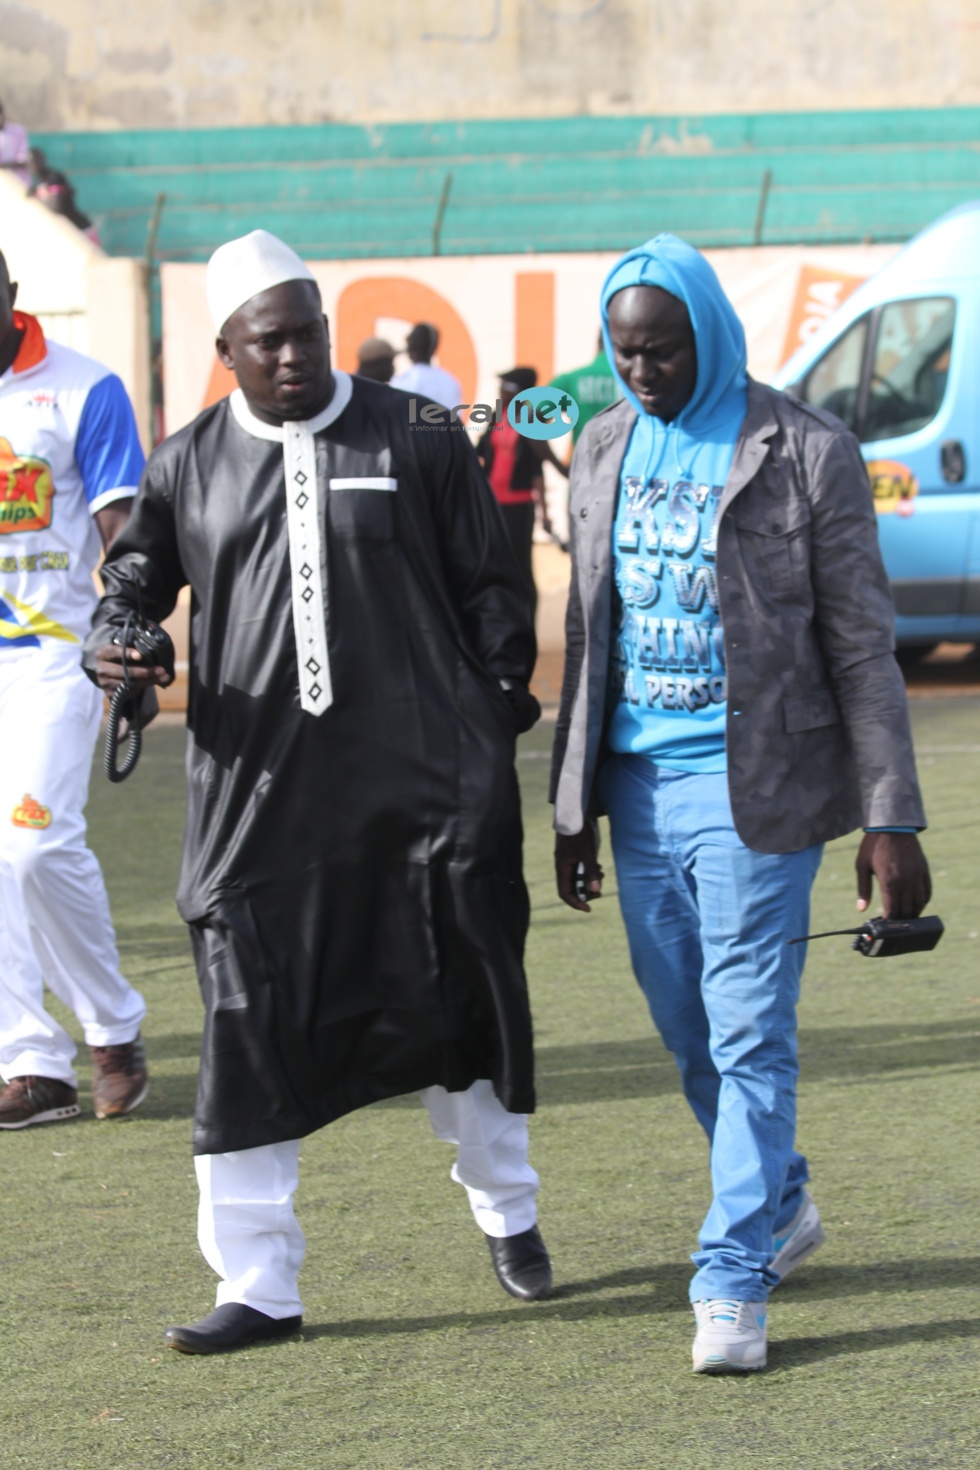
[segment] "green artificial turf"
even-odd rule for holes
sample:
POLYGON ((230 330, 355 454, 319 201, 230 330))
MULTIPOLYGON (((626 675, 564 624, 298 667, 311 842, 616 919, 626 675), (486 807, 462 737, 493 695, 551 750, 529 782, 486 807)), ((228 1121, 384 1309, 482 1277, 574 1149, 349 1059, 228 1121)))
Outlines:
MULTIPOLYGON (((2 1136, 3 1391, 0 1395, 0 1466, 47 1470, 244 1466, 259 1470, 552 1470, 660 1470, 912 1470, 980 1465, 980 1173, 977 1130, 980 920, 975 881, 980 808, 980 704, 964 699, 916 703, 914 715, 932 829, 927 842, 947 936, 935 955, 876 962, 852 956, 844 939, 812 949, 801 1014, 800 1142, 809 1155, 829 1242, 773 1299, 769 1371, 743 1380, 695 1378, 690 1371, 689 1256, 708 1197, 705 1144, 679 1095, 673 1065, 655 1037, 631 977, 615 899, 607 897, 587 919, 558 907, 551 885, 545 726, 521 742, 528 877, 535 909, 527 959, 537 1028, 541 1105, 532 1130, 533 1158, 542 1175, 541 1216, 559 1287, 551 1303, 525 1307, 500 1292, 462 1191, 448 1180, 452 1151, 431 1136, 423 1109, 408 1098, 364 1111, 305 1141, 298 1210, 308 1241, 303 1338, 209 1360, 164 1351, 162 1329, 210 1310, 214 1280, 195 1248, 195 1190, 188 1142, 201 1012, 184 932, 172 903, 183 814, 182 731, 151 731, 140 768, 128 785, 111 789, 96 770, 90 805, 91 838, 106 871, 126 971, 147 996, 152 1092, 132 1120, 97 1124, 89 1113, 87 1054, 81 1053, 83 1121, 2 1136)), ((815 928, 853 923, 852 838, 829 849, 815 894, 815 928)))

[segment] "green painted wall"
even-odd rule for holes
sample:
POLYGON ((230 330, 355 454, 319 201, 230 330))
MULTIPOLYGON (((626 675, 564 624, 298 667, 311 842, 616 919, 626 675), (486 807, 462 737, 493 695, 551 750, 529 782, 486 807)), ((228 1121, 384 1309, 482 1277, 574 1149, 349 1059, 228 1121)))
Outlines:
POLYGON ((669 118, 582 118, 405 124, 36 134, 51 163, 72 175, 81 205, 94 219, 111 254, 143 255, 153 200, 166 194, 156 249, 163 260, 203 260, 221 241, 260 226, 280 234, 308 258, 431 255, 442 193, 449 190, 439 235, 442 254, 615 250, 670 229, 701 247, 747 245, 756 241, 764 180, 769 179, 760 239, 767 244, 903 240, 950 207, 980 195, 980 108, 926 110, 765 114, 669 118))

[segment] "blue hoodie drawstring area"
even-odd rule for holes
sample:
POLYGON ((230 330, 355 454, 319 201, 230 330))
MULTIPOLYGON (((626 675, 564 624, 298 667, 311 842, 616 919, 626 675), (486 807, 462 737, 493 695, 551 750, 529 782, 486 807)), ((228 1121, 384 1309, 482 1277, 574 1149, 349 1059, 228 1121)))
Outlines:
POLYGON ((614 524, 614 563, 623 611, 610 687, 609 746, 615 752, 646 756, 668 770, 714 772, 725 770, 725 682, 713 552, 709 542, 718 495, 727 478, 747 406, 745 333, 711 266, 700 253, 673 235, 664 234, 629 252, 611 270, 602 288, 601 307, 604 343, 623 393, 638 415, 620 469, 620 492, 614 524), (681 300, 690 314, 698 363, 694 390, 683 410, 668 424, 648 412, 616 371, 608 324, 608 303, 617 292, 632 286, 655 286, 681 300))

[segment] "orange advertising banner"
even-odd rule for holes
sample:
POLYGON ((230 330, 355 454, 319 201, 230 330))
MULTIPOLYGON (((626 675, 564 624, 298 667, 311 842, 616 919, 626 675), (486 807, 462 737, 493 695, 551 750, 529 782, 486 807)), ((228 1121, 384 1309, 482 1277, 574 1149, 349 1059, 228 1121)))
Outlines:
MULTIPOLYGON (((406 365, 403 349, 408 329, 419 320, 436 325, 440 338, 436 360, 459 380, 465 403, 496 401, 499 374, 516 364, 535 367, 539 383, 593 359, 599 322, 598 299, 602 281, 617 258, 616 254, 560 254, 311 262, 331 328, 334 362, 346 371, 356 368, 358 343, 372 335, 386 338, 399 352, 398 368, 406 365)), ((746 329, 749 372, 767 382, 795 349, 843 303, 859 283, 894 255, 896 246, 739 248, 706 252, 746 329)), ((173 432, 234 387, 233 377, 218 361, 206 303, 203 265, 166 263, 161 267, 166 432, 173 432)))
POLYGON ((791 307, 781 359, 781 366, 816 332, 866 278, 805 264, 800 267, 794 299, 791 307))

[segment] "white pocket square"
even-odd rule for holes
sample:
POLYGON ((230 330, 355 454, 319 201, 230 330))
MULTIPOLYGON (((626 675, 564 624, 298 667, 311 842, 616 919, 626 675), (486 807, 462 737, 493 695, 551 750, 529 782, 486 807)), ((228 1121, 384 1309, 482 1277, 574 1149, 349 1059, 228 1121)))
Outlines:
POLYGON ((392 477, 341 477, 329 479, 329 490, 362 490, 395 491, 397 487, 397 479, 392 477))

